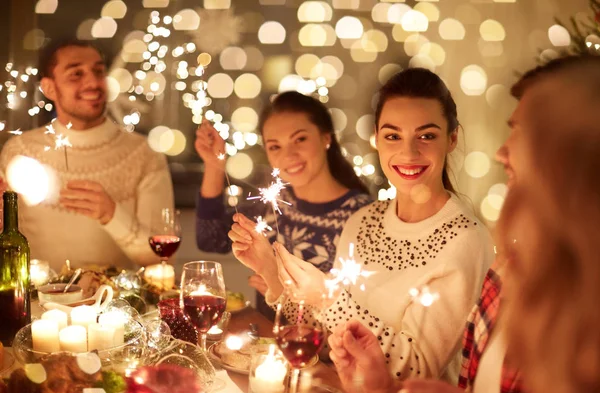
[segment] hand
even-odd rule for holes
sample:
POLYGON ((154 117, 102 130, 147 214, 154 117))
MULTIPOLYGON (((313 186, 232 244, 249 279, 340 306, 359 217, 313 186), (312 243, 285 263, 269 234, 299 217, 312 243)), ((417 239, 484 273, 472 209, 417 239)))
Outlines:
POLYGON ((404 382, 402 388, 403 386, 403 393, 464 393, 464 390, 452 385, 445 382, 436 380, 418 379, 412 379, 404 382))
POLYGON ((394 383, 388 371, 383 353, 380 348, 379 342, 373 333, 358 321, 352 320, 345 324, 338 325, 328 340, 331 349, 330 356, 335 365, 344 389, 348 393, 360 392, 369 393, 389 393, 393 391, 394 383))
POLYGON ((215 167, 219 169, 223 169, 225 165, 225 142, 221 137, 217 131, 208 120, 204 119, 202 123, 196 132, 195 148, 198 154, 202 159, 204 161, 205 165, 215 167))
POLYGON ((268 287, 265 280, 259 275, 251 275, 253 276, 249 277, 248 284, 253 288, 257 290, 261 295, 265 296, 267 291, 268 287))
POLYGON ((271 245, 266 237, 255 230, 255 223, 242 214, 234 214, 233 219, 234 223, 228 235, 232 242, 232 250, 235 257, 246 266, 262 276, 271 274, 275 276, 277 275, 276 271, 277 267, 273 250, 271 245))
POLYGON ((288 252, 283 245, 275 242, 274 247, 277 254, 277 260, 279 267, 279 278, 281 282, 289 291, 293 295, 292 301, 299 300, 303 300, 306 304, 322 308, 328 307, 335 299, 326 299, 325 295, 328 293, 325 283, 326 275, 312 264, 304 261, 288 252), (331 301, 327 305, 327 300, 331 301))
POLYGON ((84 180, 74 180, 67 183, 67 188, 61 191, 59 203, 68 210, 87 216, 98 221, 103 225, 107 224, 113 217, 116 209, 116 204, 111 197, 107 194, 102 185, 96 182, 84 180))

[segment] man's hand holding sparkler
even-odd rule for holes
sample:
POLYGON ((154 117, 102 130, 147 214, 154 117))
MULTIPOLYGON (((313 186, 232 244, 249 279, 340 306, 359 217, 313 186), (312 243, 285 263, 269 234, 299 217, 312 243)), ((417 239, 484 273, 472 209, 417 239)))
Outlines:
POLYGON ((65 208, 76 213, 84 215, 99 221, 103 225, 107 224, 113 218, 116 208, 116 204, 110 196, 106 192, 103 186, 96 182, 84 180, 72 180, 67 183, 67 188, 62 190, 60 194, 60 204, 65 208))
POLYGON ((262 232, 257 230, 257 224, 242 214, 234 214, 234 223, 231 230, 228 234, 229 238, 233 241, 232 246, 232 250, 235 257, 242 263, 249 268, 255 271, 259 276, 263 278, 272 296, 276 298, 280 295, 283 289, 278 277, 278 269, 276 259, 271 245, 262 232))

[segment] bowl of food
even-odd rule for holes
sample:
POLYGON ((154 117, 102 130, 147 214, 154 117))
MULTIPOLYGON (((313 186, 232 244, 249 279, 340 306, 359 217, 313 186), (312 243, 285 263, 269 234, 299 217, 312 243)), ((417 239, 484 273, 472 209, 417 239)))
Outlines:
POLYGON ((67 284, 58 283, 56 284, 52 284, 44 285, 38 288, 38 296, 40 305, 47 303, 54 303, 66 305, 78 302, 83 299, 83 291, 81 287, 77 285, 71 285, 66 292, 64 291, 67 285, 67 284))
POLYGON ((251 304, 250 301, 246 300, 244 294, 236 292, 227 291, 226 311, 230 312, 233 314, 238 313, 250 307, 251 304))

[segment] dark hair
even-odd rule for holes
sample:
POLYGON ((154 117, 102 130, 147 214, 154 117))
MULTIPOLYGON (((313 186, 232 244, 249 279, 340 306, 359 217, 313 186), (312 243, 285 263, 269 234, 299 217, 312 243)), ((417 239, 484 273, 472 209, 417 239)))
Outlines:
MULTIPOLYGON (((375 120, 376 129, 378 129, 380 117, 385 103, 390 99, 397 97, 401 97, 434 99, 438 101, 442 107, 443 114, 448 124, 448 132, 450 133, 457 129, 460 125, 457 116, 457 106, 450 92, 445 84, 438 75, 424 68, 412 68, 402 71, 393 76, 379 91, 379 97, 376 109, 375 120)), ((445 160, 443 169, 442 180, 444 188, 452 192, 455 192, 448 173, 447 160, 445 160)))
POLYGON ((103 53, 95 46, 89 42, 72 38, 55 41, 51 43, 43 49, 40 55, 39 66, 40 74, 40 78, 48 77, 49 78, 53 78, 53 71, 58 62, 57 55, 60 50, 70 47, 91 48, 95 50, 99 53, 103 60, 105 60, 103 53))
POLYGON ((526 72, 511 88, 511 92, 512 96, 518 99, 521 99, 525 92, 533 85, 537 83, 546 76, 556 74, 568 70, 580 67, 585 67, 590 66, 600 70, 600 56, 585 54, 583 55, 570 55, 554 59, 542 65, 540 65, 526 72))
POLYGON ((313 98, 294 91, 290 91, 279 94, 270 105, 264 108, 261 114, 259 122, 259 128, 262 134, 265 123, 272 114, 281 113, 301 113, 306 114, 310 122, 319 128, 320 132, 332 135, 329 149, 327 151, 327 162, 331 173, 334 178, 347 188, 361 191, 368 194, 369 190, 356 174, 351 164, 344 158, 339 144, 335 136, 332 118, 327 108, 319 101, 313 98))

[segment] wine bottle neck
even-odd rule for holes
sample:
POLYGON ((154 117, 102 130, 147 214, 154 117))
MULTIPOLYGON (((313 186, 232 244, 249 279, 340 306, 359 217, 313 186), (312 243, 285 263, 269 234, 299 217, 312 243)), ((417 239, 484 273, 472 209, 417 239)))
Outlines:
POLYGON ((3 212, 3 222, 4 232, 13 231, 18 230, 18 209, 17 194, 14 192, 6 191, 3 196, 3 201, 4 205, 3 212))

